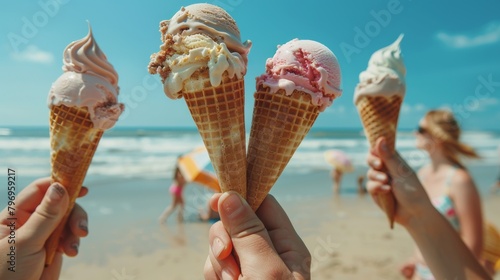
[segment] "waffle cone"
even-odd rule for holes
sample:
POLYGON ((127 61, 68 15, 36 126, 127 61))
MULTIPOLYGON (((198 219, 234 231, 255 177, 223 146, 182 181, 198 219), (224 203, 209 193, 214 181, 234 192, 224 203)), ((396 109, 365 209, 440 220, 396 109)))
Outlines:
POLYGON ((51 264, 70 213, 80 192, 81 187, 95 151, 102 136, 104 130, 94 128, 88 112, 86 108, 61 106, 53 106, 50 112, 50 131, 52 176, 52 181, 62 184, 65 188, 69 196, 70 200, 69 206, 62 221, 55 230, 45 244, 46 254, 46 265, 51 264))
MULTIPOLYGON (((369 96, 364 96, 358 101, 356 105, 362 121, 365 131, 365 133, 370 143, 371 147, 374 147, 378 138, 382 137, 386 138, 388 148, 391 150, 395 150, 395 143, 398 119, 401 105, 403 99, 399 96, 383 97, 385 96, 377 96, 373 97, 369 96)), ((379 201, 382 208, 388 217, 391 229, 393 228, 396 208, 396 201, 393 193, 379 194, 379 201)))
POLYGON ((295 90, 291 96, 286 96, 285 91, 281 90, 275 93, 271 93, 269 88, 260 86, 255 94, 255 102, 247 158, 247 200, 254 211, 258 208, 283 171, 296 150, 314 123, 319 113, 318 107, 312 104, 310 94, 295 90))
POLYGON ((185 81, 182 93, 206 147, 213 166, 219 180, 222 192, 231 191, 236 191, 244 198, 246 198, 246 143, 244 113, 244 81, 236 76, 229 78, 224 72, 221 84, 215 87, 211 85, 208 71, 196 72, 190 79, 185 81))

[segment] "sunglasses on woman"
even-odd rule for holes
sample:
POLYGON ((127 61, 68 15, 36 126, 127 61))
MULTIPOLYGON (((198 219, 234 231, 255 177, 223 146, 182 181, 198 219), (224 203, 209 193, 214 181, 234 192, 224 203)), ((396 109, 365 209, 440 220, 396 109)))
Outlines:
POLYGON ((421 126, 418 126, 417 128, 417 132, 420 134, 424 134, 428 131, 426 129, 421 126))

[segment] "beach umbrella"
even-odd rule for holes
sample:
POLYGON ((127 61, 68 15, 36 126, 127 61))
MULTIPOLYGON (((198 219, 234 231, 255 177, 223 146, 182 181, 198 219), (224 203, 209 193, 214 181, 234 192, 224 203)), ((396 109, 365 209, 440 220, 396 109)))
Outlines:
POLYGON ((325 160, 335 168, 345 173, 354 171, 354 167, 353 167, 351 159, 344 152, 340 150, 326 150, 324 154, 325 160))
POLYGON ((500 231, 492 224, 486 221, 483 233, 483 250, 482 255, 484 259, 489 261, 495 265, 495 270, 500 272, 500 231))
POLYGON ((211 162, 207 151, 204 146, 196 148, 189 152, 179 157, 177 164, 181 173, 187 182, 194 182, 209 188, 216 192, 220 192, 220 186, 217 177, 212 172, 205 170, 211 162))

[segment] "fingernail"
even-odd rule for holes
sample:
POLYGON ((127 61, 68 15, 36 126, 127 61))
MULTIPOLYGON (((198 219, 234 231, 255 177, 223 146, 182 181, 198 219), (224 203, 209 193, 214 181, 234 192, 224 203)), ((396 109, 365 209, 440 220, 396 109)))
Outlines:
POLYGON ((65 193, 65 189, 58 183, 54 183, 50 188, 49 192, 49 196, 52 200, 57 201, 61 199, 64 195, 65 193))
POLYGON ((77 243, 73 243, 71 246, 72 250, 73 248, 77 254, 79 250, 79 244, 77 243))
POLYGON ((216 237, 213 242, 211 248, 213 255, 217 258, 219 257, 222 252, 224 248, 224 244, 223 243, 220 239, 216 237))
POLYGON ((386 180, 386 175, 384 174, 379 174, 381 173, 377 174, 375 175, 377 176, 375 176, 377 180, 384 181, 386 180))
POLYGON ((227 197, 223 200, 221 205, 223 210, 229 219, 237 215, 242 208, 243 204, 243 203, 239 195, 235 193, 228 193, 227 197))
POLYGON ((374 160, 373 163, 375 166, 376 167, 378 168, 381 167, 381 161, 379 160, 374 160))
POLYGON ((391 187, 388 185, 384 185, 380 188, 387 191, 391 190, 391 187))
POLYGON ((83 230, 88 233, 88 223, 86 219, 84 219, 80 221, 79 224, 79 228, 83 230))

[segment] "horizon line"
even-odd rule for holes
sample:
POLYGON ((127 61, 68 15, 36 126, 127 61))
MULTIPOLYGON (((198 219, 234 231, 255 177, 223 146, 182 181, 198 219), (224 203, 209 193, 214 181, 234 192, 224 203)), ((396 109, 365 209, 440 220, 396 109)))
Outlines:
MULTIPOLYGON (((197 126, 142 126, 125 125, 121 126, 117 126, 108 130, 133 129, 139 130, 144 129, 168 129, 191 130, 197 130, 197 126)), ((365 129, 362 126, 358 127, 329 127, 321 126, 315 127, 313 126, 310 131, 315 130, 332 131, 336 130, 347 131, 357 131, 361 132, 365 129)), ((49 125, 0 125, 0 130, 3 129, 49 129, 49 125)), ((484 131, 489 132, 500 132, 500 129, 493 129, 465 129, 462 131, 469 132, 471 131, 478 132, 484 131)), ((416 129, 413 127, 400 127, 397 131, 413 131, 416 129)))

